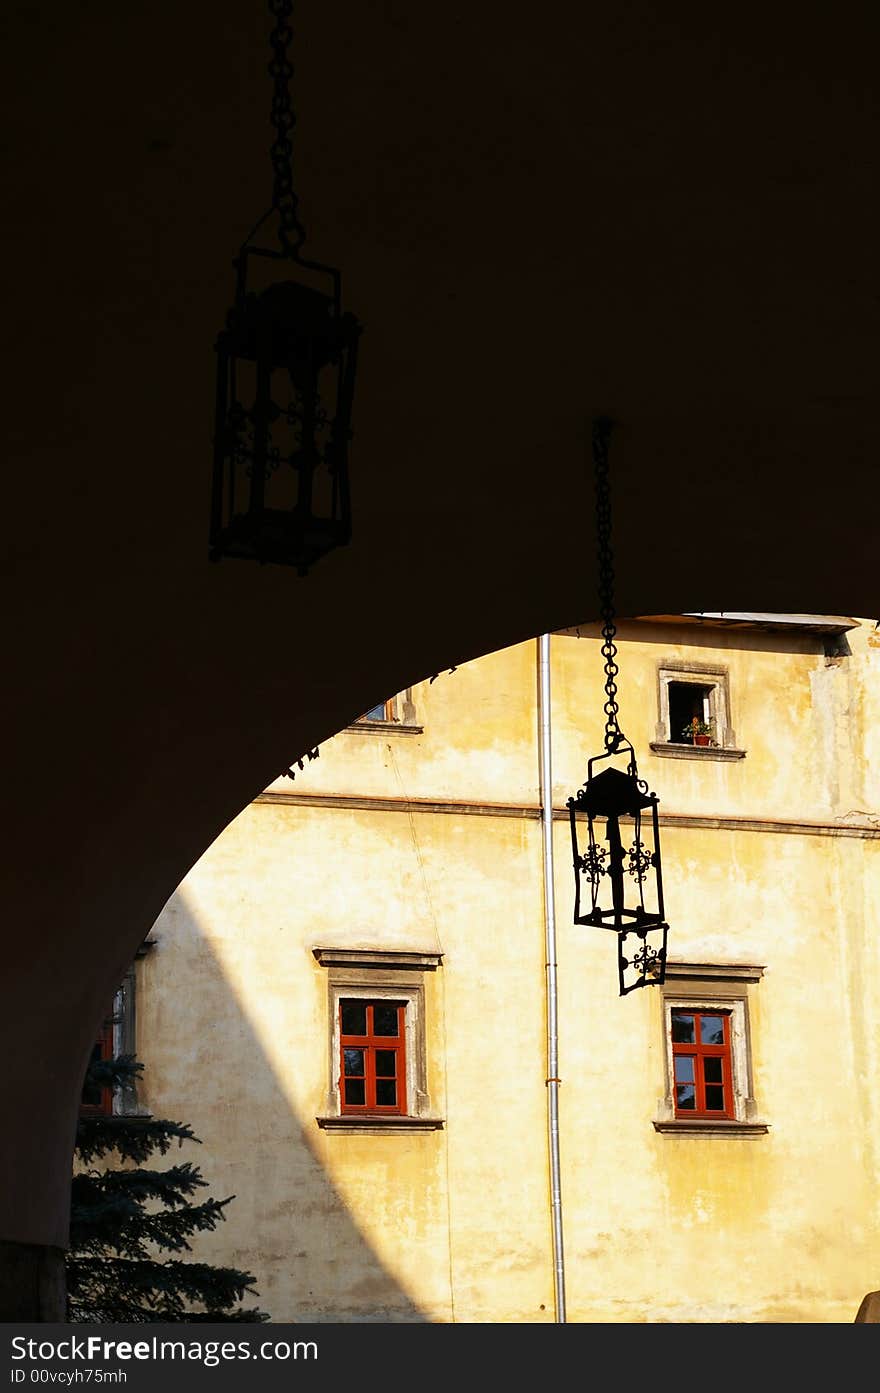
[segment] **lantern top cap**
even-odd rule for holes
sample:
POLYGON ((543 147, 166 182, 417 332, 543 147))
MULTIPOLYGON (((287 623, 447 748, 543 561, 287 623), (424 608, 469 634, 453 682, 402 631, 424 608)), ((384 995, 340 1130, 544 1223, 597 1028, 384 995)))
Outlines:
POLYGON ((351 313, 340 313, 336 298, 301 282, 286 280, 273 283, 261 290, 240 293, 227 318, 227 324, 218 341, 218 347, 233 348, 237 356, 254 359, 267 358, 278 366, 303 359, 318 368, 324 362, 337 362, 340 354, 352 349, 360 334, 361 326, 351 313))
POLYGON ((586 812, 591 817, 633 815, 652 805, 656 802, 655 796, 643 791, 638 778, 634 773, 627 773, 613 767, 608 767, 598 775, 589 778, 585 786, 571 802, 575 808, 586 812))
POLYGON ((292 279, 286 279, 273 282, 261 290, 250 292, 247 296, 244 309, 245 315, 270 322, 278 320, 295 322, 305 331, 326 331, 326 326, 334 318, 337 307, 334 297, 317 288, 292 279))

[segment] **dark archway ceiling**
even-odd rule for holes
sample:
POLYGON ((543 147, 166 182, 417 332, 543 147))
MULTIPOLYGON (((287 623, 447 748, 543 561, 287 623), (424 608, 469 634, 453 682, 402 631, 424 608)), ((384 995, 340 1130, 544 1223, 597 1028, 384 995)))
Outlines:
POLYGON ((89 0, 74 7, 7 6, 5 533, 9 883, 17 935, 6 962, 14 993, 33 991, 48 963, 93 977, 76 989, 76 1010, 90 1010, 189 865, 235 812, 287 763, 384 695, 459 660, 595 614, 592 495, 586 455, 590 415, 608 410, 621 422, 612 455, 620 613, 731 609, 876 614, 877 98, 877 7, 680 6, 486 2, 450 12, 405 3, 296 3, 296 169, 310 251, 343 267, 346 299, 366 325, 354 420, 354 542, 303 580, 284 570, 206 561, 214 337, 228 307, 234 249, 269 202, 267 16, 244 2, 119 4, 89 0))

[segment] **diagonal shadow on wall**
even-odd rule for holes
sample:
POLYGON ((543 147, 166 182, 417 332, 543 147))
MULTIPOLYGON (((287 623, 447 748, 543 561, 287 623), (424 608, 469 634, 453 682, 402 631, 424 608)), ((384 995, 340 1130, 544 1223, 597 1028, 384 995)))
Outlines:
MULTIPOLYGON (((375 1248, 384 1232, 386 1251, 395 1253, 405 1247, 387 1227, 408 1208, 381 1190, 394 1185, 394 1137, 371 1138, 370 1168, 347 1164, 346 1175, 355 1175, 351 1194, 337 1187, 319 1150, 322 1139, 303 1084, 311 1071, 315 1043, 314 1022, 303 1020, 295 990, 285 990, 308 964, 274 943, 269 947, 276 971, 264 977, 260 1003, 232 980, 254 981, 257 958, 266 951, 265 930, 214 944, 206 933, 202 914, 185 882, 166 905, 151 934, 156 946, 139 964, 137 995, 138 1056, 145 1065, 139 1104, 154 1114, 190 1124, 203 1145, 185 1147, 217 1198, 235 1195, 217 1232, 197 1237, 192 1260, 221 1261, 250 1270, 255 1275, 259 1306, 276 1322, 331 1321, 415 1322, 429 1320, 406 1290, 406 1273, 395 1272, 375 1248), (362 1212, 378 1214, 378 1229, 372 1238, 351 1205, 372 1192, 379 1201, 362 1212)), ((408 1232, 405 1248, 414 1267, 424 1263, 416 1234, 408 1232)), ((332 1137, 328 1144, 364 1146, 363 1137, 332 1137)))

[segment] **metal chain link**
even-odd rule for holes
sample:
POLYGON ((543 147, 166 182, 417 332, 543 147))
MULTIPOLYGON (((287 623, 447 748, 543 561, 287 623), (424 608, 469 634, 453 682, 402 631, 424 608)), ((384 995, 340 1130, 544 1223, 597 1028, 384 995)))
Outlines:
POLYGON ((267 69, 273 80, 273 93, 270 119, 276 133, 270 149, 274 176, 273 189, 273 207, 279 213, 279 239, 284 255, 297 256, 305 237, 305 230, 298 217, 298 201, 293 189, 291 135, 295 122, 289 91, 293 68, 287 57, 287 49, 292 37, 292 31, 288 21, 292 12, 292 0, 269 0, 269 9, 277 21, 269 39, 274 55, 267 69))
POLYGON ((593 421, 592 449, 595 472, 600 611, 603 619, 601 652, 604 659, 606 700, 604 706, 606 721, 604 740, 606 751, 613 754, 623 738, 618 722, 617 686, 615 681, 619 670, 615 660, 617 650, 614 640, 616 633, 614 602, 614 574, 611 541, 611 510, 608 462, 608 447, 612 424, 607 418, 599 418, 593 421))

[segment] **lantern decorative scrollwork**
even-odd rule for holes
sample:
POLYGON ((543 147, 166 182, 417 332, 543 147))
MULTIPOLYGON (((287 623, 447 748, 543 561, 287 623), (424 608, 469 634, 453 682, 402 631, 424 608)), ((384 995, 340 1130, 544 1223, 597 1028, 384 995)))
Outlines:
POLYGON ((610 535, 611 517, 607 454, 611 423, 603 417, 593 424, 593 450, 596 478, 600 587, 606 702, 605 751, 589 759, 586 784, 567 801, 570 817, 575 883, 574 923, 613 930, 618 935, 618 976, 621 996, 639 987, 664 983, 668 927, 664 912, 657 796, 639 776, 634 749, 619 729, 618 717, 613 574, 610 535), (628 756, 624 770, 611 764, 596 774, 593 769, 605 760, 628 756), (587 845, 579 845, 579 818, 587 822, 587 845))
POLYGON ((633 746, 622 739, 615 749, 589 759, 586 785, 568 800, 575 871, 574 923, 614 930, 618 935, 618 965, 621 996, 637 987, 665 981, 667 925, 664 914, 657 797, 639 777, 633 746), (629 758, 625 771, 610 765, 596 774, 594 767, 605 759, 628 752, 629 758), (578 844, 578 816, 586 817, 587 841, 582 850, 578 844))
POLYGON ((292 68, 287 59, 291 0, 268 0, 277 23, 271 37, 273 90, 272 120, 276 133, 270 150, 274 172, 273 203, 235 258, 236 298, 216 342, 217 372, 212 500, 209 553, 212 560, 234 557, 294 566, 301 575, 330 550, 346 544, 352 535, 348 459, 357 348, 361 327, 354 315, 342 311, 340 271, 301 256, 305 233, 298 216, 290 164, 293 118, 288 89, 292 68), (252 245, 252 237, 273 213, 277 215, 280 250, 252 245), (284 279, 272 275, 275 262, 286 263, 284 279))

